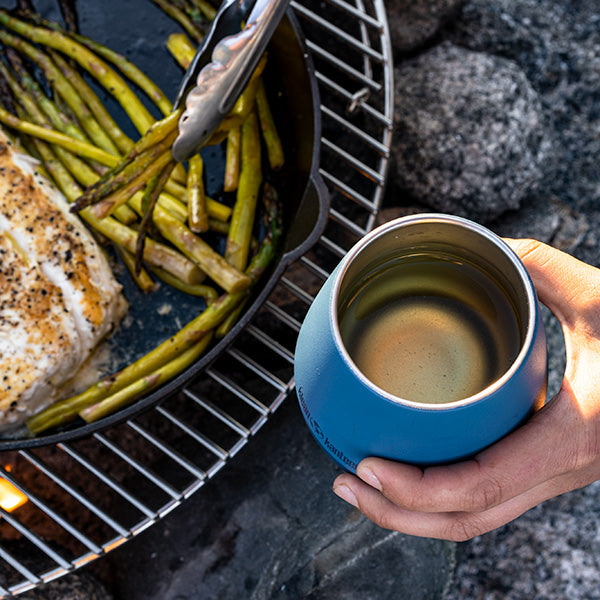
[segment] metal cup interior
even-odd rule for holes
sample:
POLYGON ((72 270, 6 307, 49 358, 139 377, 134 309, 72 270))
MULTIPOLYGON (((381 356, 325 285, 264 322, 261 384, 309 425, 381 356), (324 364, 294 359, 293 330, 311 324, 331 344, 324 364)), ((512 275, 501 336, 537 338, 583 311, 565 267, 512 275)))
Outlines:
POLYGON ((334 287, 334 330, 341 348, 346 354, 347 362, 368 385, 373 385, 356 367, 345 349, 341 336, 339 324, 343 308, 369 275, 383 265, 397 258, 423 250, 449 255, 476 265, 485 273, 495 280, 513 307, 520 333, 521 345, 518 355, 506 373, 487 388, 464 400, 473 401, 489 391, 489 387, 500 385, 518 366, 533 343, 537 303, 534 289, 528 274, 518 257, 502 239, 484 227, 462 218, 444 215, 416 215, 395 220, 380 226, 362 239, 346 256, 334 287))

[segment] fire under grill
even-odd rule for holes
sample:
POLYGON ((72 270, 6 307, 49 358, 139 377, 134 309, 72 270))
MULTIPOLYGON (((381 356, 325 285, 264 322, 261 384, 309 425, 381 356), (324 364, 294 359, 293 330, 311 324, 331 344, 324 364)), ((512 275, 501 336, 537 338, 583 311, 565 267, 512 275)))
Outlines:
POLYGON ((384 190, 391 139, 393 99, 391 51, 383 0, 321 1, 306 0, 290 4, 305 34, 314 65, 321 98, 322 137, 320 170, 332 198, 327 228, 314 248, 290 266, 270 297, 233 345, 188 386, 148 411, 120 425, 75 442, 1 454, 0 484, 9 484, 6 489, 0 485, 0 560, 2 567, 1 597, 11 597, 72 571, 113 550, 167 515, 220 471, 253 438, 281 403, 294 393, 293 366, 295 340, 303 318, 316 292, 350 246, 374 226, 384 190))

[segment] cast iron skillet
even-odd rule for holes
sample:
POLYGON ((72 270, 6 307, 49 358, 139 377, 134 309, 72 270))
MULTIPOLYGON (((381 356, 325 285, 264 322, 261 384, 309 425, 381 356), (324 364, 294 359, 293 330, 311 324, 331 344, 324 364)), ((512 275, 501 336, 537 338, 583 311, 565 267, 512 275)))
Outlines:
MULTIPOLYGON (((318 172, 321 129, 318 91, 313 66, 305 46, 303 35, 292 12, 288 11, 277 30, 269 47, 268 69, 264 74, 286 154, 286 167, 272 177, 282 201, 284 213, 284 235, 275 260, 256 287, 252 298, 242 315, 228 335, 216 343, 194 364, 177 377, 121 410, 90 424, 78 421, 66 427, 33 437, 0 440, 0 451, 41 446, 74 440, 117 424, 149 408, 176 391, 206 368, 243 330, 273 289, 286 267, 307 251, 318 239, 326 223, 329 205, 328 193, 318 172)), ((84 2, 78 8, 82 33, 124 53, 149 74, 166 91, 176 92, 182 73, 163 48, 167 34, 179 28, 148 0, 138 0, 122 3, 118 0, 98 2, 84 2)), ((130 314, 110 341, 114 362, 112 372, 149 351, 196 316, 203 308, 202 302, 164 286, 150 296, 141 294, 125 274, 119 277, 130 304, 130 314)), ((224 167, 224 154, 217 146, 203 153, 206 173, 210 173, 206 183, 208 194, 217 197, 224 167)), ((44 0, 37 4, 39 11, 50 17, 58 17, 54 6, 44 0)), ((104 98, 109 105, 112 99, 104 98)))

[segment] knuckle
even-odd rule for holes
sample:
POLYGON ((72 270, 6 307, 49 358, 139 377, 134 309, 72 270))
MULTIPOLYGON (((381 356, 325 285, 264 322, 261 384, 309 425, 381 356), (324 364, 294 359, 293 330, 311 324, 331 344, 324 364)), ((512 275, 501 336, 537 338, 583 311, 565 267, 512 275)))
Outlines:
POLYGON ((485 532, 485 530, 480 521, 472 516, 461 515, 460 517, 456 517, 449 521, 443 533, 443 538, 455 542, 465 542, 485 532))
POLYGON ((367 518, 368 518, 380 527, 387 530, 399 530, 393 511, 383 511, 376 514, 370 514, 364 513, 367 518))
POLYGON ((470 502, 468 506, 468 510, 473 511, 485 511, 497 505, 502 501, 503 493, 503 489, 501 483, 495 479, 489 478, 482 481, 473 489, 470 502))
POLYGON ((378 519, 374 518, 370 519, 380 527, 387 530, 395 530, 398 528, 394 524, 391 517, 385 515, 381 515, 378 519))
POLYGON ((424 495, 415 492, 409 495, 406 495, 400 499, 397 497, 395 503, 400 506, 407 510, 412 511, 417 511, 428 510, 431 503, 424 495))
POLYGON ((523 239, 514 240, 512 245, 515 250, 522 260, 541 251, 545 246, 543 243, 537 240, 529 238, 521 238, 523 239))

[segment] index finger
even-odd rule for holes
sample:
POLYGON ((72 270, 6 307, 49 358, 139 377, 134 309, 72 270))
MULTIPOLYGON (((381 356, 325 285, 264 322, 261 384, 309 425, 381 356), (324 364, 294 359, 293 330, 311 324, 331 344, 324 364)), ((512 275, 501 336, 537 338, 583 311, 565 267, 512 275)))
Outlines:
POLYGON ((566 392, 562 392, 553 401, 544 407, 522 426, 472 459, 445 466, 434 466, 423 469, 410 465, 377 458, 367 458, 358 465, 357 474, 362 480, 379 490, 388 500, 405 509, 423 512, 483 511, 520 495, 543 482, 572 469, 570 458, 563 450, 573 440, 566 423, 572 421, 566 413, 574 408, 566 392))

